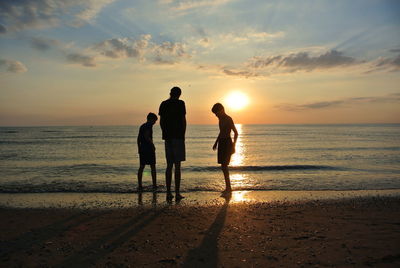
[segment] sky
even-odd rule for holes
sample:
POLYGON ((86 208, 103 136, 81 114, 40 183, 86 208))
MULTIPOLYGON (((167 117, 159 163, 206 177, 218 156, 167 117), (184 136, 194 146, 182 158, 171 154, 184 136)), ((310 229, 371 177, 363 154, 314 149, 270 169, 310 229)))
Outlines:
POLYGON ((169 90, 178 85, 183 91, 181 98, 186 103, 188 124, 216 124, 216 119, 210 110, 214 103, 221 102, 237 124, 336 124, 359 123, 400 123, 400 1, 374 0, 306 0, 300 1, 230 0, 36 0, 2 0, 0 4, 0 126, 95 125, 136 125, 144 122, 148 112, 158 112, 159 104, 169 97, 169 90), (240 109, 226 97, 233 92, 239 92, 248 99, 248 105, 240 109))

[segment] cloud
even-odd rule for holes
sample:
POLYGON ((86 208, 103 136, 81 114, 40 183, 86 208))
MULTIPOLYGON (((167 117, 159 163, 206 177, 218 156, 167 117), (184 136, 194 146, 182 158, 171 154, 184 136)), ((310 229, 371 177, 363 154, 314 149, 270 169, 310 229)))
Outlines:
POLYGON ((326 101, 316 102, 305 104, 281 104, 274 107, 276 108, 288 111, 314 110, 340 107, 356 105, 360 104, 373 103, 387 103, 400 102, 400 93, 394 93, 387 95, 383 96, 367 97, 358 97, 348 98, 337 100, 326 101))
POLYGON ((358 64, 362 63, 361 62, 352 57, 346 56, 342 52, 334 50, 330 50, 320 55, 313 56, 308 52, 304 52, 294 53, 287 55, 279 55, 267 57, 253 57, 248 64, 248 66, 256 69, 263 68, 272 68, 276 70, 280 70, 282 72, 292 72, 301 70, 306 71, 311 71, 321 69, 325 69, 339 67, 343 67, 358 64))
POLYGON ((115 0, 88 0, 84 1, 76 0, 14 0, 12 1, 0 1, 0 22, 5 29, 12 31, 17 31, 34 28, 45 28, 57 26, 63 21, 77 26, 82 25, 94 19, 99 12, 107 5, 115 0))
POLYGON ((103 8, 108 5, 115 1, 116 0, 89 0, 81 1, 77 0, 77 3, 79 3, 79 5, 84 6, 82 10, 75 14, 75 20, 71 23, 75 26, 81 26, 91 21, 96 17, 98 13, 100 13, 103 8))
POLYGON ((165 41, 161 43, 156 43, 151 40, 151 35, 142 35, 139 39, 127 38, 116 38, 105 40, 93 46, 91 50, 97 51, 101 55, 111 59, 132 58, 137 58, 142 61, 148 61, 159 64, 173 64, 180 61, 183 58, 190 58, 190 54, 186 50, 186 45, 182 43, 165 41))
POLYGON ((33 37, 31 40, 31 47, 38 50, 43 51, 49 50, 54 47, 56 47, 60 45, 60 42, 57 40, 40 37, 33 37))
POLYGON ((255 77, 261 76, 259 74, 247 71, 233 71, 228 69, 224 69, 222 70, 225 75, 232 76, 242 77, 246 78, 255 77))
POLYGON ((7 31, 7 29, 4 25, 0 24, 0 34, 5 34, 7 31))
POLYGON ((66 56, 67 59, 70 63, 79 64, 86 67, 96 67, 96 64, 94 56, 85 55, 80 53, 71 53, 66 56))
POLYGON ((285 33, 281 31, 280 32, 272 33, 265 32, 261 31, 261 32, 256 31, 253 29, 249 29, 247 30, 237 31, 233 33, 220 34, 219 38, 218 38, 220 42, 236 42, 234 43, 241 42, 261 42, 268 41, 279 38, 283 38, 285 35, 285 33))
POLYGON ((3 70, 8 72, 17 73, 23 73, 27 71, 27 67, 22 63, 18 61, 12 60, 0 59, 0 70, 3 70))
POLYGON ((151 35, 142 35, 140 39, 136 40, 131 38, 116 38, 105 40, 95 45, 93 48, 98 51, 103 55, 107 57, 116 59, 117 58, 125 58, 129 57, 138 58, 142 56, 145 50, 149 44, 149 40, 151 39, 151 35))
POLYGON ((232 0, 161 0, 160 3, 162 4, 169 5, 172 10, 179 11, 187 11, 200 8, 217 6, 222 5, 231 1, 232 0))
POLYGON ((85 3, 84 4, 85 8, 80 11, 80 12, 76 14, 76 17, 86 21, 88 21, 94 18, 103 8, 104 7, 115 1, 116 0, 85 0, 87 1, 80 1, 85 3))
POLYGON ((375 63, 372 71, 388 70, 391 71, 400 71, 400 54, 394 57, 382 58, 378 59, 375 63))
POLYGON ((185 45, 182 43, 177 43, 167 42, 169 41, 159 44, 155 44, 152 49, 152 54, 153 54, 152 58, 155 63, 168 64, 173 64, 179 61, 183 58, 190 58, 190 54, 186 52, 185 45))

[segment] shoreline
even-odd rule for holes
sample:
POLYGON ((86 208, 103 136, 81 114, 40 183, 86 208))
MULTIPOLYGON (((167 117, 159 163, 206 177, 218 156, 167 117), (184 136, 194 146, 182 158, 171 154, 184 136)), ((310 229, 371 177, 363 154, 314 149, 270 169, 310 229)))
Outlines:
POLYGON ((400 267, 400 252, 398 241, 400 241, 400 196, 372 196, 335 199, 312 200, 297 202, 231 202, 227 200, 202 206, 160 203, 153 206, 141 206, 101 209, 41 208, 1 208, 0 258, 2 266, 7 267, 369 267, 400 267))
MULTIPOLYGON (((148 207, 153 207, 156 205, 165 205, 171 203, 166 201, 166 197, 164 192, 145 192, 143 193, 0 193, 0 208, 19 208, 23 209, 38 208, 55 208, 96 209, 106 209, 148 207)), ((342 200, 358 198, 400 197, 400 189, 393 189, 391 190, 369 190, 335 191, 233 191, 230 201, 231 204, 239 203, 274 203, 320 201, 334 200, 338 201, 342 200)), ((201 206, 220 205, 224 203, 224 200, 219 192, 214 192, 199 191, 181 193, 186 197, 179 202, 172 201, 173 204, 178 203, 182 206, 201 206)))

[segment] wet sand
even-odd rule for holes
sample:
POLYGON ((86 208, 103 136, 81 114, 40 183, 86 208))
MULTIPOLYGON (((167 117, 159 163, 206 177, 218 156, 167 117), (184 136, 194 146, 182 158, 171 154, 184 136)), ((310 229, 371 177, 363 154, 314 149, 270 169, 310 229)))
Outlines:
POLYGON ((218 202, 199 205, 190 202, 172 203, 145 203, 148 205, 107 209, 47 208, 1 208, 0 213, 1 267, 8 267, 162 267, 400 267, 400 197, 383 197, 344 198, 340 199, 267 202, 237 202, 220 198, 218 202))

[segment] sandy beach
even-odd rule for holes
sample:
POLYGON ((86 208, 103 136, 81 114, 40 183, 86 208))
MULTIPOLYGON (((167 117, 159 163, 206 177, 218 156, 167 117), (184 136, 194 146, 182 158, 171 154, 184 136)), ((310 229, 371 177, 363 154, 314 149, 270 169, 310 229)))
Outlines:
POLYGON ((286 201, 266 202, 234 202, 220 198, 220 202, 198 205, 194 203, 154 203, 130 208, 88 209, 58 208, 4 208, 0 210, 1 220, 1 267, 200 267, 400 267, 400 197, 380 197, 347 198, 327 200, 286 201))

